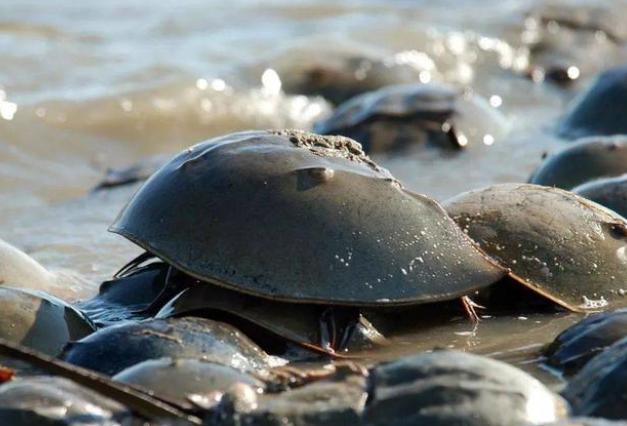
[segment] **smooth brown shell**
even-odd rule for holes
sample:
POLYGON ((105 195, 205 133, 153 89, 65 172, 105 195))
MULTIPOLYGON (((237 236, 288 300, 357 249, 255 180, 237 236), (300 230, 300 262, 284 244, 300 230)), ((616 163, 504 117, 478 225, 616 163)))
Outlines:
POLYGON ((599 310, 627 305, 624 290, 627 286, 627 222, 622 217, 599 205, 566 191, 558 189, 526 184, 501 184, 462 194, 444 203, 450 215, 486 252, 510 269, 510 275, 526 286, 570 310, 577 311, 599 310))
POLYGON ((179 269, 201 280, 268 299, 329 304, 370 306, 412 304, 452 299, 493 283, 504 275, 504 271, 484 255, 434 200, 407 192, 391 175, 368 158, 355 141, 340 137, 326 137, 299 131, 257 131, 232 134, 196 145, 178 155, 155 174, 134 196, 109 230, 124 236, 179 269))

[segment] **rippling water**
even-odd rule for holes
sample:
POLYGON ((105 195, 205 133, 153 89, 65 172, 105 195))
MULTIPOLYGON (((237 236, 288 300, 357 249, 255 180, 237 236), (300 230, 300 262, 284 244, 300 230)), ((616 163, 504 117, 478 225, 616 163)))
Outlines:
MULTIPOLYGON (((596 71, 626 58, 624 49, 599 36, 577 54, 587 58, 579 80, 569 89, 534 82, 519 75, 529 61, 528 40, 536 35, 538 23, 525 17, 532 3, 523 0, 371 1, 242 1, 218 2, 196 1, 55 1, 2 0, 0 8, 0 237, 24 249, 49 268, 77 271, 86 281, 76 292, 76 298, 95 293, 98 284, 138 252, 131 244, 105 230, 135 188, 90 193, 109 167, 125 165, 154 154, 173 153, 199 140, 238 129, 285 127, 307 128, 330 112, 331 106, 321 98, 284 94, 281 88, 310 62, 329 61, 341 54, 374 56, 421 70, 420 80, 448 82, 466 88, 485 99, 501 117, 504 134, 494 144, 455 155, 420 149, 401 154, 375 157, 411 189, 440 199, 493 182, 525 181, 544 153, 562 144, 550 136, 550 130, 568 102, 596 71)), ((523 348, 530 342, 498 344, 501 335, 484 326, 483 352, 523 348)), ((445 330, 459 348, 476 335, 463 328, 445 330)), ((542 316, 532 320, 555 325, 536 335, 547 340, 565 325, 542 316)), ((400 340, 413 348, 435 345, 419 335, 400 340)), ((587 3, 626 11, 624 1, 587 3)), ((520 319, 494 328, 519 330, 520 319)), ((443 337, 433 337, 434 341, 447 343, 443 337)))

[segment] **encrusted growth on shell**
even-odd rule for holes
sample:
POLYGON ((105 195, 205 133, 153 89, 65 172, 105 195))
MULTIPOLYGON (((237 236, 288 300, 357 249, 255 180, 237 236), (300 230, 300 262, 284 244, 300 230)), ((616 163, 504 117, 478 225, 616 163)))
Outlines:
POLYGON ((295 146, 309 150, 316 155, 324 157, 339 157, 367 165, 373 170, 384 175, 383 178, 394 179, 388 170, 379 166, 364 152, 360 143, 349 138, 341 136, 325 136, 300 130, 286 129, 284 130, 274 130, 270 133, 287 137, 295 146))

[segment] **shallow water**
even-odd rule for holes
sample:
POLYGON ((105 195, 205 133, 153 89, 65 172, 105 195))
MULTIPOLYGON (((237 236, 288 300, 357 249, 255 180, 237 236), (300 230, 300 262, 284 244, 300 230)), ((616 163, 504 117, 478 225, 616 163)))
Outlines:
MULTIPOLYGON (((304 62, 321 59, 328 50, 378 55, 429 70, 420 77, 460 85, 485 98, 502 115, 504 135, 490 145, 452 155, 418 148, 400 155, 383 155, 374 157, 411 189, 441 200, 465 190, 499 182, 525 181, 545 151, 555 150, 563 143, 550 136, 551 128, 577 90, 586 84, 588 73, 571 90, 533 82, 516 74, 529 58, 522 44, 530 24, 524 17, 530 3, 522 0, 412 1, 361 1, 341 2, 304 0, 207 2, 195 1, 65 1, 45 3, 21 0, 3 0, 0 9, 0 237, 16 245, 53 270, 72 270, 82 275, 70 298, 83 298, 95 293, 98 284, 139 252, 133 245, 105 230, 135 188, 91 192, 109 167, 122 166, 154 154, 172 153, 208 137, 240 129, 286 127, 307 128, 330 112, 330 105, 322 99, 281 93, 281 81, 299 70, 304 62)), ((475 330, 465 321, 396 338, 392 350, 371 355, 374 360, 441 345, 495 355, 524 365, 537 357, 537 348, 575 320, 574 316, 532 315, 519 318, 485 319, 475 330)), ((623 47, 608 48, 601 40, 597 49, 604 52, 603 61, 591 61, 600 69, 626 59, 623 47)), ((625 2, 613 2, 616 11, 626 10, 625 2)))

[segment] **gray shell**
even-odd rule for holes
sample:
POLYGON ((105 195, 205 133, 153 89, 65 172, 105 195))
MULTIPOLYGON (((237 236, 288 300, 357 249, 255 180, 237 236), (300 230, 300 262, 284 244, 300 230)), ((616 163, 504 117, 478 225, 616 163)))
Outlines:
POLYGON ((627 283, 627 222, 620 216, 601 206, 571 193, 559 189, 526 184, 501 184, 465 193, 448 200, 445 204, 450 215, 487 253, 510 269, 510 275, 526 286, 570 310, 580 311, 610 309, 627 305, 627 297, 623 296, 627 283))
POLYGON ((554 186, 564 189, 569 189, 594 179, 616 176, 627 173, 627 137, 622 136, 604 137, 585 138, 546 158, 533 174, 530 179, 530 183, 547 186, 554 186))
POLYGON ((627 419, 627 337, 617 342, 595 357, 573 378, 563 392, 564 397, 571 403, 574 414, 584 416, 597 416, 612 419, 627 419))
POLYGON ((366 425, 426 425, 441 426, 454 425, 477 426, 510 426, 528 424, 538 424, 558 420, 566 415, 567 407, 563 400, 549 390, 540 382, 526 373, 502 362, 467 353, 448 351, 437 351, 430 353, 423 353, 376 367, 371 371, 373 392, 365 413, 366 425))
POLYGON ((569 375, 576 373, 592 358, 620 339, 627 336, 627 310, 617 310, 617 311, 599 314, 588 317, 561 333, 546 350, 547 363, 562 370, 569 375))
POLYGON ((44 376, 19 379, 0 385, 0 424, 9 426, 79 426, 83 425, 104 426, 115 426, 131 419, 131 415, 127 409, 120 404, 64 378, 44 376))
POLYGON ((195 146, 178 155, 153 176, 134 196, 110 228, 179 269, 201 280, 269 299, 341 305, 387 305, 414 304, 455 298, 497 281, 505 273, 473 245, 436 202, 424 196, 409 193, 385 170, 379 167, 362 152, 358 143, 346 138, 325 137, 298 131, 256 132, 233 133, 195 146))
POLYGON ((627 110, 627 65, 623 65, 601 73, 592 85, 572 102, 567 113, 560 123, 558 130, 559 135, 566 138, 573 139, 587 136, 627 134, 627 123, 623 112, 627 110))
POLYGON ((0 338, 32 348, 51 356, 57 356, 69 341, 82 338, 93 332, 95 328, 89 320, 73 307, 59 299, 41 292, 17 289, 6 286, 0 286, 0 311, 2 318, 0 322, 0 338))
POLYGON ((268 367, 271 360, 269 356, 245 336, 232 326, 227 324, 200 318, 180 318, 182 319, 154 320, 137 323, 129 322, 104 328, 81 340, 70 344, 66 347, 62 356, 65 361, 109 375, 113 375, 131 366, 149 359, 155 359, 164 357, 183 358, 203 358, 213 362, 248 370, 268 367))
POLYGON ((115 375, 114 380, 139 387, 184 407, 190 405, 190 401, 197 398, 210 399, 212 394, 225 392, 235 385, 239 383, 254 387, 255 391, 262 392, 265 386, 263 382, 246 373, 234 368, 200 359, 181 358, 177 359, 167 358, 161 358, 145 361, 130 367, 115 375))
POLYGON ((482 144, 487 134, 489 145, 503 132, 503 118, 487 104, 450 86, 437 84, 412 84, 389 86, 375 91, 362 94, 340 105, 331 117, 317 123, 313 128, 317 133, 332 135, 336 134, 352 138, 363 144, 366 152, 370 153, 388 151, 419 143, 431 143, 442 147, 458 149, 471 145, 482 144))
MULTIPOLYGON (((206 284, 193 286, 183 291, 164 306, 157 314, 156 318, 166 318, 193 315, 203 316, 203 311, 210 316, 212 312, 225 313, 238 317, 279 337, 318 351, 328 351, 321 344, 320 327, 320 320, 325 306, 309 304, 301 304, 296 308, 289 303, 268 300, 229 290, 216 286, 206 284), (284 314, 289 311, 289 315, 284 314)), ((347 350, 357 349, 361 350, 384 344, 386 340, 372 324, 362 317, 356 328, 353 332, 347 350)))
POLYGON ((618 177, 600 179, 583 184, 572 189, 572 192, 604 206, 625 217, 627 216, 627 173, 618 177))

